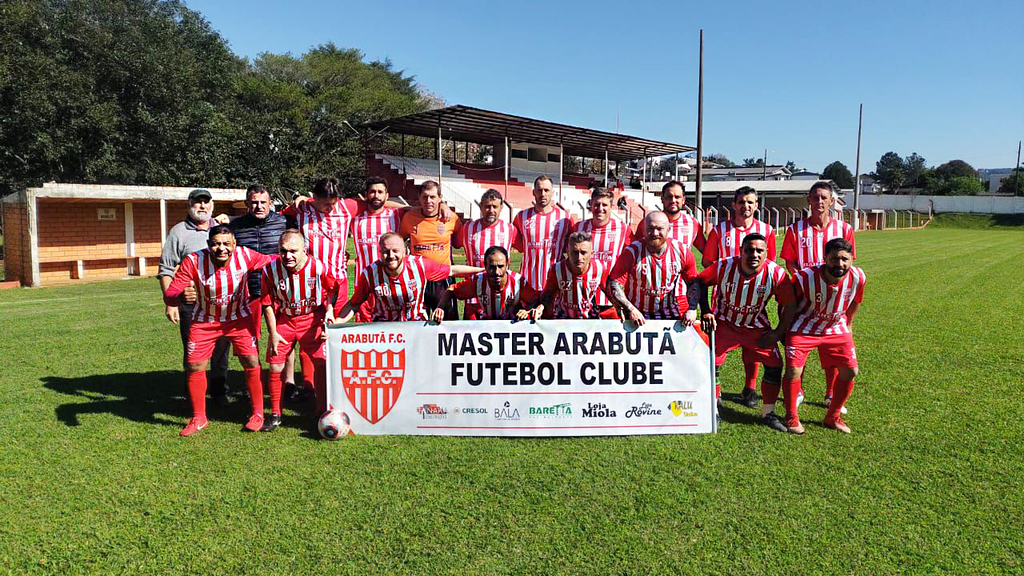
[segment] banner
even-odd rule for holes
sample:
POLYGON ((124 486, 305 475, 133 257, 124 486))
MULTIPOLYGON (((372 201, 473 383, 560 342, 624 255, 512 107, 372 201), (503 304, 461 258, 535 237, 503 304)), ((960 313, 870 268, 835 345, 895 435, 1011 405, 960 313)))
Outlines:
POLYGON ((674 321, 652 321, 632 330, 615 321, 543 320, 536 323, 499 321, 447 322, 440 325, 411 322, 335 325, 328 328, 327 359, 327 396, 331 408, 343 412, 354 434, 509 436, 565 436, 704 433, 716 431, 713 354, 703 333, 674 321))

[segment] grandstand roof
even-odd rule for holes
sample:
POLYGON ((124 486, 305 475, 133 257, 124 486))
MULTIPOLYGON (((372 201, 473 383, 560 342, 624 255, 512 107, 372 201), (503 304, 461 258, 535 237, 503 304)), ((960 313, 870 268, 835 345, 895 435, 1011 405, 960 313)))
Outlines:
POLYGON ((500 144, 506 136, 512 141, 557 146, 562 144, 565 154, 593 158, 603 158, 606 151, 610 160, 627 161, 645 156, 658 156, 695 151, 693 147, 550 122, 460 105, 448 107, 365 124, 360 127, 374 130, 433 138, 437 137, 439 124, 444 138, 486 144, 500 144))

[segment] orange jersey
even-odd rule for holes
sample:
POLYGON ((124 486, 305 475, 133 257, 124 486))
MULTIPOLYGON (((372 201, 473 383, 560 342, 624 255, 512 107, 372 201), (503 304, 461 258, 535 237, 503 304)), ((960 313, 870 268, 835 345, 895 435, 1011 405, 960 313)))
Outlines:
POLYGON ((418 211, 409 210, 403 215, 398 233, 410 241, 410 251, 412 255, 423 256, 439 264, 451 265, 451 250, 452 238, 461 227, 461 221, 453 214, 446 222, 442 222, 437 216, 431 217, 425 217, 418 211))

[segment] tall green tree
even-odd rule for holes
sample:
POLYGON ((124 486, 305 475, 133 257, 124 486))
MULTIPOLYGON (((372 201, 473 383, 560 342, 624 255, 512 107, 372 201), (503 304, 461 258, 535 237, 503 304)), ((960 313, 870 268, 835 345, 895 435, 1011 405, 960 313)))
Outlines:
POLYGON ((905 158, 904 161, 905 183, 910 186, 919 186, 919 180, 923 172, 926 168, 926 159, 915 152, 905 158))
POLYGON ((846 189, 852 189, 855 185, 854 176, 848 168, 840 161, 834 161, 824 168, 822 174, 822 178, 833 180, 839 188, 846 189))
POLYGON ((872 176, 876 181, 881 183, 883 187, 891 193, 896 193, 906 180, 907 175, 903 158, 894 152, 890 151, 882 155, 876 165, 876 169, 872 176))
POLYGON ((936 167, 935 169, 939 176, 946 179, 951 179, 958 176, 972 177, 977 178, 979 173, 968 163, 962 160, 956 159, 947 162, 936 167))

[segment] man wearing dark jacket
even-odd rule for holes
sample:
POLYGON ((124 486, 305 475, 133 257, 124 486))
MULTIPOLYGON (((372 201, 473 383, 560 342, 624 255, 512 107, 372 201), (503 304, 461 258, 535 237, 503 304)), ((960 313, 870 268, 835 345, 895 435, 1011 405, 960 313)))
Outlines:
MULTIPOLYGON (((247 188, 245 204, 248 213, 232 220, 229 225, 235 236, 238 245, 269 255, 278 255, 281 234, 289 227, 286 217, 273 211, 272 199, 265 187, 259 184, 253 184, 247 188)), ((260 272, 250 273, 248 280, 248 291, 252 316, 256 324, 255 332, 258 336, 261 332, 261 315, 262 309, 260 305, 261 293, 260 272)), ((294 383, 294 353, 287 360, 282 376, 286 391, 286 397, 295 401, 296 389, 294 383)))

